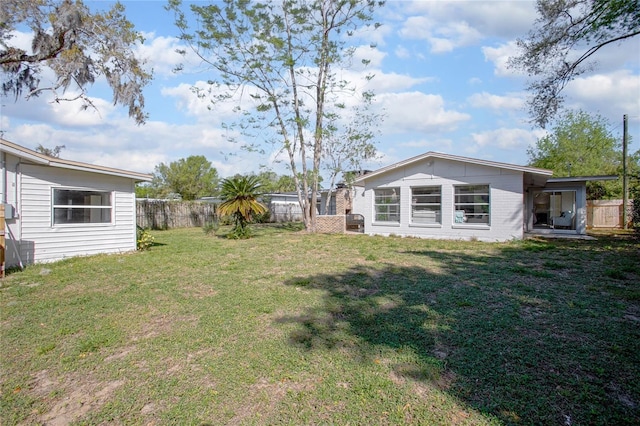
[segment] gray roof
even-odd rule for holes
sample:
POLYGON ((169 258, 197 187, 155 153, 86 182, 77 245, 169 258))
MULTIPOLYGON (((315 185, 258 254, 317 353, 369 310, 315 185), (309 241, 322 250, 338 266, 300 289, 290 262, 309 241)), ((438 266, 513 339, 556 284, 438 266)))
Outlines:
POLYGON ((562 183, 579 182, 596 181, 617 180, 619 177, 616 175, 596 175, 592 176, 577 176, 548 178, 547 183, 562 183))
POLYGON ((136 181, 152 181, 152 175, 108 167, 51 157, 26 148, 14 143, 0 138, 0 150, 11 154, 26 160, 32 163, 67 169, 83 171, 116 176, 130 178, 136 181))
POLYGON ((369 178, 383 174, 401 167, 404 167, 431 158, 441 159, 498 168, 502 169, 518 171, 528 174, 541 177, 546 180, 554 173, 550 170, 527 166, 523 166, 506 163, 492 161, 459 156, 429 151, 429 152, 401 161, 360 176, 355 179, 355 183, 363 182, 369 178))

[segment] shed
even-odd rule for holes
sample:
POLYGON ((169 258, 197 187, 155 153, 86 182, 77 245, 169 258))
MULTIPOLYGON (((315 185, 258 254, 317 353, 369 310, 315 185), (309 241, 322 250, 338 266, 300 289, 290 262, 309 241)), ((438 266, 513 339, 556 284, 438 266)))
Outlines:
POLYGON ((150 181, 151 175, 46 156, 6 140, 0 138, 0 198, 5 207, 6 227, 5 231, 6 245, 5 261, 7 267, 54 261, 74 256, 132 251, 136 249, 135 182, 150 181))

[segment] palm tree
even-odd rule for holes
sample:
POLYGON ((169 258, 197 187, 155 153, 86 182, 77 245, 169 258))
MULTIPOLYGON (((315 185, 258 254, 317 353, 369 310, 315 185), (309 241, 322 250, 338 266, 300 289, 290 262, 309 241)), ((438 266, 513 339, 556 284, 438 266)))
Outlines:
POLYGON ((253 215, 266 213, 267 208, 257 200, 258 191, 261 186, 258 176, 250 175, 252 176, 236 176, 222 180, 221 195, 223 200, 218 209, 218 215, 223 216, 229 215, 234 218, 235 225, 229 236, 236 238, 247 238, 251 236, 247 225, 251 222, 253 215))

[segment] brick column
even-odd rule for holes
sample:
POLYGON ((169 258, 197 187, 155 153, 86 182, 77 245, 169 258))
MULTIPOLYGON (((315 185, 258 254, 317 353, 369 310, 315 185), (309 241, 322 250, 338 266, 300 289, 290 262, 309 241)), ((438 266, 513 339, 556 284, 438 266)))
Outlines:
POLYGON ((352 206, 350 192, 349 188, 345 187, 340 187, 336 189, 336 215, 342 215, 347 214, 347 211, 351 212, 352 206))

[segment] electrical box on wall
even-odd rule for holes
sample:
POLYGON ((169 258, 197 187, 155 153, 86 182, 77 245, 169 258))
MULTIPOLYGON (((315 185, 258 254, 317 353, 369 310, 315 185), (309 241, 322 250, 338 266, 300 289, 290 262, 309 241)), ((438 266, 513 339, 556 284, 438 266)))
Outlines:
POLYGON ((4 213, 5 219, 14 219, 15 217, 15 211, 13 205, 9 204, 4 204, 4 213))

